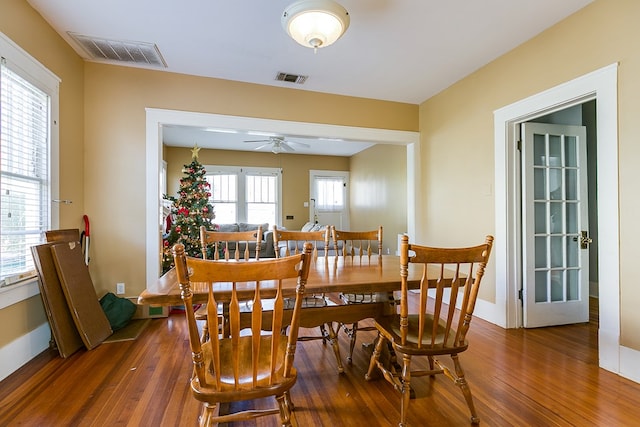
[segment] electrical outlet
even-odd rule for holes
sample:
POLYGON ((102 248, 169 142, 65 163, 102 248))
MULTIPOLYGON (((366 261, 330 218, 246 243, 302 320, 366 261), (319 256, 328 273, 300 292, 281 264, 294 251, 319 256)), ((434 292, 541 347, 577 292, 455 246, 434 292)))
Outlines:
POLYGON ((125 283, 124 283, 121 282, 116 284, 116 294, 125 294, 125 283))

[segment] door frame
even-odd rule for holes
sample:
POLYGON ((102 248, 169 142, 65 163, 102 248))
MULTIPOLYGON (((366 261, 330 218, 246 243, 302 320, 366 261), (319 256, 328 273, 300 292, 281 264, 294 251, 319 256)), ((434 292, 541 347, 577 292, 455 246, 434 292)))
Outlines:
POLYGON ((521 239, 520 234, 518 173, 516 142, 516 124, 595 99, 597 103, 596 114, 597 130, 598 228, 600 237, 598 251, 599 271, 607 274, 599 274, 599 331, 598 342, 600 367, 616 373, 620 373, 620 303, 619 299, 620 279, 619 262, 618 137, 617 70, 619 64, 615 63, 555 87, 494 111, 496 214, 496 238, 494 248, 496 264, 496 321, 508 328, 520 327, 522 316, 518 292, 521 282, 521 239), (498 307, 505 307, 501 313, 498 307))

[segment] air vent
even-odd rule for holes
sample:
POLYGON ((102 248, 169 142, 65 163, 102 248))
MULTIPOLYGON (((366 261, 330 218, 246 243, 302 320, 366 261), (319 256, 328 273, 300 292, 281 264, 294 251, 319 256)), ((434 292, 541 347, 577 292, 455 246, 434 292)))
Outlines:
POLYGON ((297 75, 288 73, 278 72, 277 77, 276 75, 276 80, 281 81, 283 81, 291 83, 304 84, 308 77, 308 76, 297 75))
POLYGON ((156 45, 151 43, 130 41, 110 40, 82 35, 69 32, 68 34, 84 49, 91 59, 130 63, 155 66, 158 67, 167 67, 165 62, 156 45))

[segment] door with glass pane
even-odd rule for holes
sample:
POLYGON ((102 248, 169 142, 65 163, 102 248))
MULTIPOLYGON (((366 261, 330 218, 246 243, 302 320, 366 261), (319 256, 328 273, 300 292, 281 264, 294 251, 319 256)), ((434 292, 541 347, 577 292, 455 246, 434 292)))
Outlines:
POLYGON ((523 323, 525 327, 536 327, 584 322, 588 321, 589 244, 588 227, 586 136, 585 128, 580 126, 556 125, 537 123, 524 123, 522 127, 522 173, 523 313, 523 323))
POLYGON ((310 170, 310 186, 309 221, 325 225, 333 225, 338 229, 345 230, 349 230, 349 200, 348 185, 349 173, 341 171, 310 170))

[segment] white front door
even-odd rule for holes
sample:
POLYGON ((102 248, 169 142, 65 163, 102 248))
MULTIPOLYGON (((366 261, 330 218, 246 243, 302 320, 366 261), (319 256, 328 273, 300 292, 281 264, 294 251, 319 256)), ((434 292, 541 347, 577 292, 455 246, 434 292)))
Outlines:
POLYGON ((583 126, 556 125, 537 123, 523 123, 522 128, 522 175, 523 313, 523 327, 537 327, 585 322, 589 320, 588 290, 589 276, 589 252, 587 188, 586 133, 583 126))
POLYGON ((349 172, 336 171, 310 170, 310 192, 309 215, 310 221, 324 225, 333 225, 336 229, 343 230, 349 230, 349 194, 348 190, 349 172))

